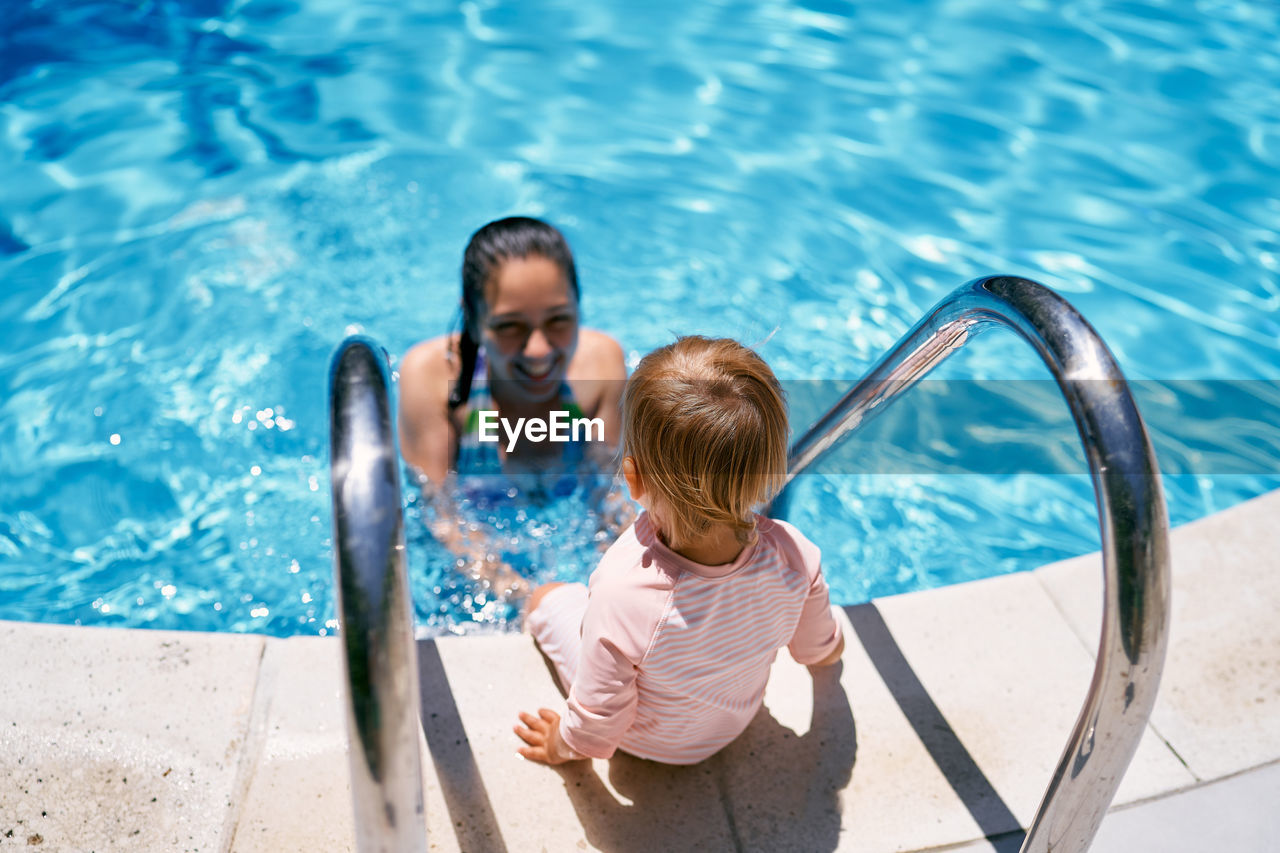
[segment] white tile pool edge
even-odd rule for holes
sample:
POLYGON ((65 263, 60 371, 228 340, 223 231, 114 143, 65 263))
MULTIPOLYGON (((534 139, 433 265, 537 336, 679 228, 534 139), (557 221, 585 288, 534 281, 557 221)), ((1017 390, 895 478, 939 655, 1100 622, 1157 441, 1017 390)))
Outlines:
MULTIPOLYGON (((0 623, 0 644, 6 659, 0 714, 0 778, 7 793, 0 803, 0 840, 45 844, 44 849, 219 850, 353 849, 348 777, 338 690, 338 644, 334 638, 291 638, 0 623)), ((1026 573, 878 600, 876 608, 932 700, 1016 819, 1024 826, 1032 816, 1087 688, 1101 602, 1101 564, 1096 553, 1026 573)), ((1280 627, 1273 626, 1280 599, 1280 491, 1174 530, 1174 616, 1169 656, 1149 730, 1115 802, 1136 814, 1165 798, 1221 780, 1248 778, 1280 759, 1280 627)), ((527 637, 443 639, 436 644, 474 766, 492 809, 486 819, 512 850, 609 846, 560 775, 517 759, 508 724, 516 709, 557 700, 527 637)), ((856 763, 838 792, 838 827, 828 827, 821 846, 843 850, 933 849, 970 842, 984 834, 913 733, 858 644, 850 643, 841 680, 857 727, 856 763), (937 816, 932 822, 918 820, 922 802, 937 816)), ((781 659, 766 701, 772 716, 784 729, 804 735, 813 706, 805 670, 781 659)), ((437 783, 450 769, 432 766, 426 770, 433 849, 460 849, 466 840, 437 783)), ((719 770, 730 795, 750 804, 764 782, 743 776, 728 761, 719 770)), ((608 766, 598 761, 595 770, 608 787, 608 766)), ((734 832, 768 831, 748 821, 734 832)))

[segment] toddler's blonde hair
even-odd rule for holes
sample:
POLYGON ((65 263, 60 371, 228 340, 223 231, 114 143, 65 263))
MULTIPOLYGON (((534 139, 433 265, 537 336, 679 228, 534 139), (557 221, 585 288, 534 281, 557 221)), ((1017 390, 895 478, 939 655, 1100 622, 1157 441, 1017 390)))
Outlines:
POLYGON ((753 351, 733 340, 689 336, 647 354, 629 380, 623 396, 624 453, 633 458, 646 490, 652 495, 651 514, 670 547, 681 548, 707 532, 712 525, 729 525, 743 545, 750 541, 755 526, 753 509, 773 498, 785 483, 788 429, 786 405, 781 386, 767 364, 753 351))

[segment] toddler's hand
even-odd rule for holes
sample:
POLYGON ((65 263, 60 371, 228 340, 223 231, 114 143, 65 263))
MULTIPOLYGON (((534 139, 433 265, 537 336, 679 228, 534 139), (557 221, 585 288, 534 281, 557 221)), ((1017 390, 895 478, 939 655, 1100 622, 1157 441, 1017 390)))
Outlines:
POLYGON ((517 749, 522 756, 529 760, 550 765, 555 765, 583 758, 564 743, 559 734, 560 715, 548 708, 540 708, 538 717, 523 711, 519 715, 520 723, 513 728, 515 732, 528 746, 517 749))

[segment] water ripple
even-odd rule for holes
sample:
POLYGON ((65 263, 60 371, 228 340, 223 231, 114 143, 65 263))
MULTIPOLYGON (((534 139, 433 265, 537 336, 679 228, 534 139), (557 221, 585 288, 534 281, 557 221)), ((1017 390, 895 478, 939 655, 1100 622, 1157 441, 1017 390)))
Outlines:
MULTIPOLYGON (((678 333, 728 334, 756 343, 786 381, 858 376, 940 296, 969 277, 1000 271, 1029 275, 1067 294, 1102 334, 1131 378, 1275 380, 1280 373, 1280 208, 1270 190, 1280 178, 1280 12, 1271 2, 1022 2, 1017 4, 764 2, 509 4, 472 0, 457 7, 280 0, 141 5, 55 0, 0 6, 0 395, 0 549, 5 617, 291 633, 327 632, 332 613, 325 460, 327 357, 345 333, 363 329, 397 353, 454 322, 460 249, 476 225, 505 213, 543 214, 563 227, 578 253, 587 322, 617 335, 632 360, 678 333)), ((826 548, 842 601, 1021 567, 1096 547, 1088 486, 1068 477, 815 479, 796 519, 826 548)), ((421 619, 435 630, 504 624, 510 615, 436 555, 414 558, 421 619)), ((1207 476, 1195 468, 1200 434, 1169 442, 1171 514, 1184 521, 1278 484, 1264 475, 1207 476)), ((1045 374, 1016 341, 991 335, 950 366, 953 375, 1032 380, 1045 374)), ((1272 447, 1264 425, 1237 424, 1239 459, 1256 464, 1272 447)))

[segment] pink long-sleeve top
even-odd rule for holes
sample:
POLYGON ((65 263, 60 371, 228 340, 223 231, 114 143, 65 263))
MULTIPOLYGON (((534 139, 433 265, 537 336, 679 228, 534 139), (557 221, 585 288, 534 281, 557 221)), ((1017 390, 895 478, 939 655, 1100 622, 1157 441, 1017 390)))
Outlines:
POLYGON ((570 747, 588 757, 609 758, 618 747, 633 755, 673 764, 692 764, 714 754, 744 730, 760 706, 772 663, 783 645, 802 664, 819 662, 834 652, 842 633, 831 611, 828 589, 821 572, 819 549, 789 523, 758 517, 757 538, 731 564, 703 566, 678 555, 659 540, 647 512, 642 514, 607 552, 589 580, 590 596, 582 626, 581 656, 561 723, 561 736, 570 747))

